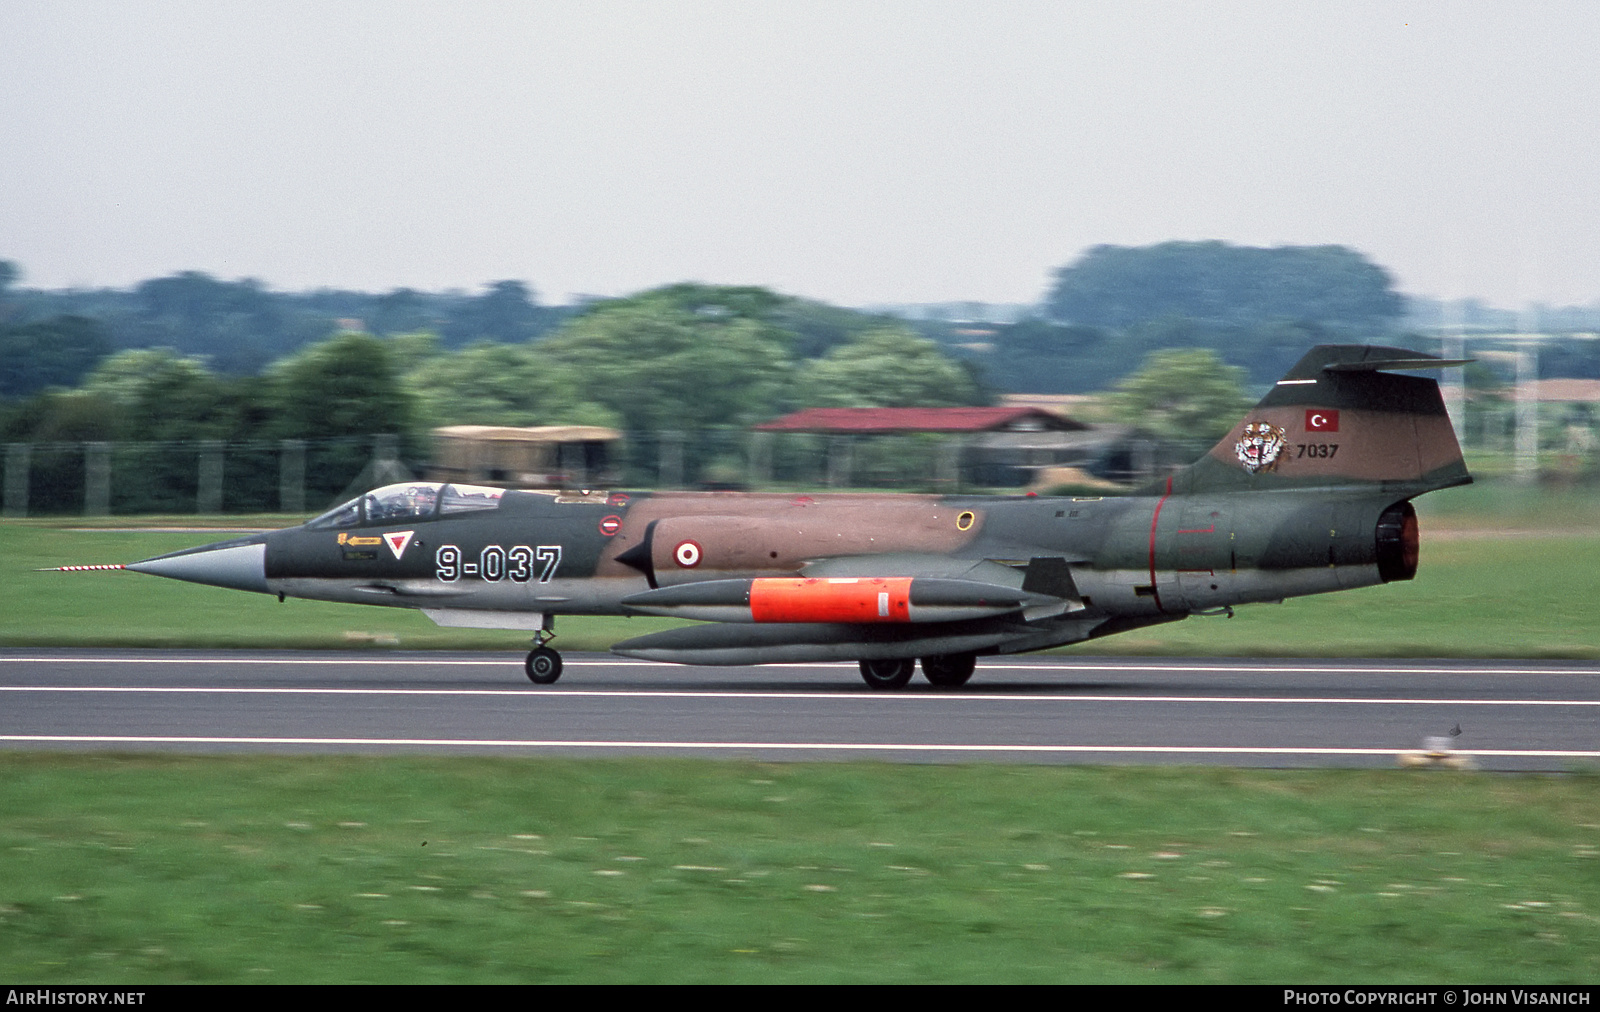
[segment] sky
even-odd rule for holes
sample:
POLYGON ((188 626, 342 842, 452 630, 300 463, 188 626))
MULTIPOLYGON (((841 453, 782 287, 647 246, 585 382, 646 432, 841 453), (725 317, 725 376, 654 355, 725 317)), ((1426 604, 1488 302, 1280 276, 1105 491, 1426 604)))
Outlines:
POLYGON ((273 289, 476 289, 490 280, 523 279, 549 304, 685 281, 755 285, 844 305, 963 301, 1030 303, 1042 298, 1054 272, 1093 245, 1212 239, 1254 246, 1348 244, 1387 268, 1410 295, 1569 305, 1600 301, 1600 3, 1581 2, 1337 2, 818 0, 391 3, 0 0, 0 259, 15 261, 28 288, 124 286, 185 269, 260 280, 273 289))

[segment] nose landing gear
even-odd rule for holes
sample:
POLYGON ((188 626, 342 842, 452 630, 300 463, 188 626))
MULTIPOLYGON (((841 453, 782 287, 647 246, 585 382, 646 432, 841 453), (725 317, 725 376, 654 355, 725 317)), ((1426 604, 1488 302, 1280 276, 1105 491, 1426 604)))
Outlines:
POLYGON ((525 658, 525 670, 528 677, 533 683, 543 685, 555 683, 561 675, 563 664, 560 653, 545 644, 555 637, 553 631, 547 627, 537 632, 534 638, 535 647, 525 658))
POLYGON ((529 653, 525 661, 525 670, 530 680, 537 684, 551 684, 557 681, 561 674, 563 663, 559 652, 546 646, 539 646, 529 653))

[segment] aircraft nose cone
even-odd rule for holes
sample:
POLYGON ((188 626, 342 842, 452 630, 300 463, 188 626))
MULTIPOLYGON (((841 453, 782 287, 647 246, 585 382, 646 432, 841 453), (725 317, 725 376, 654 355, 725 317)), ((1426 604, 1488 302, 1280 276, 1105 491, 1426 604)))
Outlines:
POLYGON ((267 593, 268 589, 264 572, 265 542, 257 540, 241 542, 224 542, 160 556, 125 566, 127 570, 209 585, 267 593))

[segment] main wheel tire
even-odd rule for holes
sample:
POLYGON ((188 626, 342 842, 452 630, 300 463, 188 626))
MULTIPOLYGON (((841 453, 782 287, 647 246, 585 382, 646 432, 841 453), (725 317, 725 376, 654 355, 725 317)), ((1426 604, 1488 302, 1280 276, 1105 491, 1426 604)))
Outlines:
POLYGON ((904 688, 911 679, 915 669, 915 663, 911 658, 897 659, 861 660, 859 664, 862 677, 868 686, 876 690, 892 690, 904 688))
POLYGON ((954 654, 923 657, 921 663, 923 673, 928 682, 937 687, 946 688, 960 687, 968 681, 975 670, 976 662, 976 654, 954 654))
POLYGON ((532 682, 543 685, 555 683, 560 677, 563 666, 560 654, 552 648, 541 646, 530 652, 525 661, 525 668, 527 675, 532 682))

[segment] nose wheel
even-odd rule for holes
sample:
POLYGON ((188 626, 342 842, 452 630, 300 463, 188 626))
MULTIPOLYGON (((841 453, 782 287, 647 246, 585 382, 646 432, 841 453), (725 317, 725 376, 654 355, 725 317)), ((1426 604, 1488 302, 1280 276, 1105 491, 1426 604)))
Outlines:
POLYGON ((536 684, 552 684, 558 680, 562 671, 563 663, 559 652, 547 646, 539 646, 529 653, 525 661, 525 668, 528 678, 536 684))
POLYGON ((535 637, 535 647, 525 658, 525 670, 528 677, 533 683, 542 685, 555 683, 560 677, 564 665, 558 651, 546 645, 554 634, 547 628, 539 631, 535 637))

